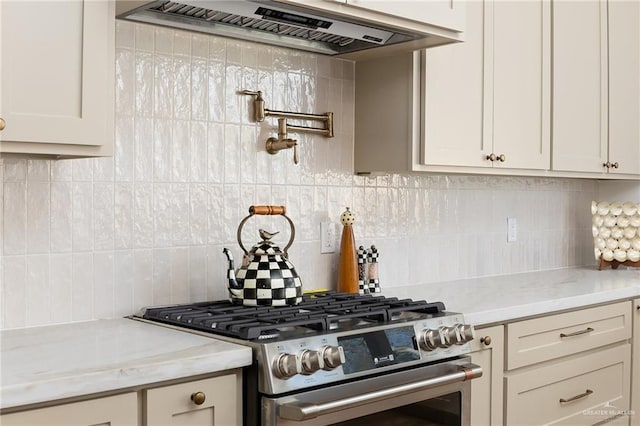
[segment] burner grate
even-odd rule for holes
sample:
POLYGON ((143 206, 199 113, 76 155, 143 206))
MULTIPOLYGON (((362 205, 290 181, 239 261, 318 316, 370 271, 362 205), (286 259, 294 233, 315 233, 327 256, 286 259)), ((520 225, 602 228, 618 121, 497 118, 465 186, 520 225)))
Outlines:
POLYGON ((285 334, 296 334, 323 332, 340 328, 375 323, 381 324, 399 319, 404 313, 433 315, 443 312, 445 308, 442 302, 430 303, 408 299, 387 298, 382 296, 360 295, 328 291, 303 295, 303 300, 299 305, 288 307, 271 307, 263 306, 255 307, 235 305, 228 301, 214 301, 172 306, 147 308, 142 316, 146 319, 246 340, 256 340, 275 338, 285 334))

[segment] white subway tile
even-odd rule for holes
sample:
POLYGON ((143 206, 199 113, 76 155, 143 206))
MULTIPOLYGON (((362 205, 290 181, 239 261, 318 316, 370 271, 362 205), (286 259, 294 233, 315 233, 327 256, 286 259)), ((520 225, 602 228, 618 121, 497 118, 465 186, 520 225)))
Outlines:
POLYGON ((153 247, 154 235, 154 229, 153 225, 154 221, 153 198, 153 184, 149 183, 140 183, 135 185, 133 196, 133 226, 132 231, 133 247, 140 248, 149 248, 153 247))
POLYGON ((154 26, 143 24, 135 24, 135 46, 136 50, 154 51, 154 26))
POLYGON ((208 216, 207 211, 208 197, 207 184, 193 184, 189 186, 189 212, 190 244, 206 244, 207 240, 207 220, 208 216))
POLYGON ((187 303, 189 300, 189 282, 188 278, 189 262, 189 249, 186 247, 172 248, 170 253, 171 263, 170 265, 171 269, 170 275, 171 283, 171 303, 187 303))
POLYGON ((73 183, 64 181, 55 181, 51 183, 51 195, 50 208, 51 214, 50 237, 50 249, 52 253, 69 252, 72 250, 73 220, 73 183))
POLYGON ((171 199, 172 193, 170 184, 162 183, 156 183, 154 186, 153 200, 154 222, 154 229, 153 233, 154 239, 154 247, 166 247, 171 245, 172 237, 172 224, 171 199))
POLYGON ((26 256, 4 256, 2 260, 3 262, 3 285, 1 286, 3 291, 3 310, 2 314, 3 318, 3 326, 8 329, 13 328, 20 328, 26 326, 26 295, 27 271, 26 256))
POLYGON ((153 136, 154 144, 153 148, 154 182, 168 182, 171 178, 171 151, 172 129, 173 122, 170 120, 154 120, 154 134, 153 136))
POLYGON ((72 181, 72 165, 74 160, 55 160, 51 162, 51 181, 72 181))
POLYGON ((172 249, 155 249, 153 253, 153 305, 163 305, 172 303, 171 294, 171 257, 172 249))
POLYGON ((219 37, 209 37, 209 58, 215 60, 221 61, 225 61, 226 55, 226 44, 227 38, 219 37))
MULTIPOLYGON (((116 120, 115 155, 114 153, 115 169, 115 177, 116 181, 125 182, 133 181, 134 142, 134 120, 130 117, 118 116, 116 120)), ((74 168, 74 180, 78 180, 75 177, 75 165, 74 168)))
POLYGON ((94 236, 93 223, 93 201, 92 184, 87 182, 74 182, 72 188, 72 232, 73 252, 85 251, 93 249, 93 240, 94 236))
MULTIPOLYGON (((135 112, 138 117, 152 117, 154 109, 154 84, 155 66, 154 57, 152 53, 136 51, 135 56, 135 112)), ((121 113, 118 109, 116 113, 121 113)))
POLYGON ((97 158, 93 159, 93 174, 94 182, 114 182, 114 168, 115 166, 113 157, 104 157, 102 158, 97 158))
POLYGON ((93 189, 93 216, 94 242, 93 246, 95 250, 113 250, 115 245, 115 191, 113 183, 95 183, 93 189))
POLYGON ((132 50, 116 48, 115 75, 115 87, 116 109, 118 115, 133 115, 135 103, 135 54, 132 50))
POLYGON ((154 61, 154 114, 156 118, 163 118, 168 119, 173 118, 173 97, 174 79, 173 60, 171 56, 156 54, 154 61))
POLYGON ((191 115, 191 63, 190 58, 180 57, 174 57, 174 86, 173 90, 174 102, 174 118, 182 120, 189 120, 191 115))
POLYGON ((206 246, 203 245, 199 246, 193 246, 189 247, 188 285, 189 300, 193 302, 198 302, 207 300, 206 288, 207 278, 207 269, 206 246))
POLYGON ((190 152, 190 126, 188 121, 180 120, 174 120, 173 133, 171 149, 172 171, 172 175, 171 176, 172 182, 187 182, 189 178, 190 152))
POLYGON ((66 323, 72 320, 72 253, 57 254, 55 253, 50 255, 49 264, 49 281, 50 307, 51 323, 66 323))
POLYGON ((50 161, 46 160, 41 160, 29 159, 27 163, 27 180, 31 182, 48 182, 50 179, 50 161))
POLYGON ((50 249, 50 225, 51 219, 50 210, 51 190, 49 182, 29 182, 27 185, 27 252, 31 254, 40 253, 49 253, 50 249))
POLYGON ((93 254, 94 279, 93 304, 94 308, 93 317, 97 319, 108 319, 114 317, 115 285, 115 260, 113 251, 107 251, 105 252, 98 252, 93 254))
POLYGON ((206 59, 197 59, 193 58, 191 66, 191 120, 207 120, 208 116, 208 63, 206 59))
POLYGON ((26 181, 27 173, 27 160, 19 158, 7 158, 3 160, 4 169, 3 176, 4 182, 22 182, 26 181))
POLYGON ((153 255, 154 251, 150 249, 148 250, 137 250, 133 251, 133 308, 136 312, 140 309, 146 306, 150 306, 154 304, 153 293, 154 295, 153 255))
POLYGON ((27 271, 27 278, 25 288, 26 312, 26 320, 25 325, 30 326, 45 325, 51 323, 50 285, 49 280, 49 255, 31 255, 26 257, 27 271))
POLYGON ((211 183, 224 183, 224 150, 225 144, 224 129, 224 125, 215 123, 209 123, 207 133, 207 180, 211 183))
POLYGON ((134 264, 133 262, 134 258, 133 251, 129 250, 125 251, 116 251, 114 257, 115 270, 114 273, 114 316, 121 317, 136 313, 133 305, 134 297, 134 264))
POLYGON ((4 210, 3 219, 3 233, 4 237, 3 246, 3 253, 6 255, 25 254, 27 249, 26 245, 27 241, 27 184, 23 182, 5 181, 3 189, 4 200, 3 205, 4 210))
POLYGON ((93 253, 73 253, 72 262, 72 300, 71 307, 72 321, 82 321, 89 320, 94 318, 94 276, 93 253))
POLYGON ((206 35, 196 34, 191 34, 191 49, 192 49, 191 53, 193 57, 200 58, 205 58, 205 59, 209 57, 209 39, 206 35))
POLYGON ((133 185, 130 183, 116 183, 114 189, 114 248, 119 249, 129 248, 133 247, 132 235, 133 233, 133 185))
MULTIPOLYGON (((256 129, 254 125, 243 125, 240 129, 239 152, 240 150, 240 165, 241 171, 240 173, 241 183, 252 184, 256 183, 257 155, 268 155, 262 148, 262 146, 258 147, 261 142, 256 140, 256 129)), ((292 159, 292 152, 288 152, 291 150, 284 150, 281 155, 290 155, 292 159)))
POLYGON ((120 20, 116 20, 116 48, 135 48, 135 24, 127 21, 120 20))
POLYGON ((155 29, 154 40, 155 44, 154 47, 156 53, 168 54, 169 55, 173 54, 174 44, 174 30, 168 28, 156 27, 155 29))
POLYGON ((240 126, 228 124, 224 126, 224 142, 223 146, 224 150, 224 183, 240 183, 240 175, 243 169, 241 162, 241 149, 240 145, 242 142, 240 135, 240 126))
POLYGON ((93 159, 87 158, 77 159, 72 162, 72 177, 73 181, 78 182, 91 182, 93 179, 93 159))
POLYGON ((205 122, 193 121, 191 123, 191 133, 189 138, 190 146, 190 163, 189 167, 190 175, 189 181, 202 183, 207 182, 207 126, 205 122))
POLYGON ((148 118, 139 118, 135 120, 134 149, 134 178, 136 182, 153 182, 153 159, 153 120, 148 118))
POLYGON ((209 120, 222 123, 225 119, 225 106, 226 102, 225 89, 225 83, 227 72, 224 62, 211 60, 208 65, 208 88, 207 92, 208 96, 208 102, 209 120))
MULTIPOLYGON (((207 281, 206 296, 207 300, 229 299, 228 286, 228 282, 226 278, 228 263, 223 253, 223 246, 219 244, 217 245, 211 245, 207 247, 207 281)), ((240 251, 233 246, 229 246, 236 257, 233 259, 239 259, 240 251)), ((239 265, 238 260, 233 267, 237 268, 239 265)))
POLYGON ((221 184, 211 184, 207 186, 207 244, 219 244, 223 243, 225 234, 224 210, 225 202, 223 188, 221 184))
POLYGON ((175 31, 174 36, 174 42, 173 51, 174 55, 189 56, 191 55, 191 39, 192 37, 190 32, 180 31, 175 31))
POLYGON ((190 242, 189 215, 189 185, 180 183, 176 184, 171 184, 170 194, 171 226, 171 246, 177 246, 188 245, 190 242))

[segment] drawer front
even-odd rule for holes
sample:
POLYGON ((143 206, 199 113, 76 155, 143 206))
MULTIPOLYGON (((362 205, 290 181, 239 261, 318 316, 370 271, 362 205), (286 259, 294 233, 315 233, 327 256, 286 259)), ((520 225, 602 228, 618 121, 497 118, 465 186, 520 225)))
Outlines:
POLYGON ((622 302, 614 304, 565 313, 547 316, 540 318, 512 323, 507 325, 507 369, 509 370, 553 359, 625 340, 630 338, 632 329, 631 302, 622 302))
POLYGON ((629 413, 630 367, 630 344, 621 345, 591 353, 583 356, 557 362, 520 373, 511 374, 505 379, 507 400, 506 425, 592 425, 604 420, 620 415, 626 417, 629 413))

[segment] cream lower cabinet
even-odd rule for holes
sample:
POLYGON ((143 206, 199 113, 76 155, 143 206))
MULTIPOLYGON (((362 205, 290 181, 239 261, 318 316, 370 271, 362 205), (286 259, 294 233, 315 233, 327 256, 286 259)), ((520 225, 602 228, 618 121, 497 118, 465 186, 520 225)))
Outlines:
POLYGON ((149 389, 144 391, 144 425, 149 426, 173 425, 180 426, 233 426, 242 424, 242 386, 240 374, 229 374, 201 380, 149 389))
POLYGON ((111 0, 75 0, 71 1, 0 1, 0 120, 0 157, 9 154, 43 155, 58 158, 109 156, 113 154, 114 136, 115 46, 115 3, 111 0))
POLYGON ((137 394, 133 392, 125 394, 59 405, 9 414, 0 416, 0 423, 4 426, 36 426, 44 425, 67 426, 138 426, 138 420, 137 394))
POLYGON ((503 403, 504 329, 502 325, 476 330, 476 338, 471 343, 471 351, 472 362, 482 367, 483 375, 471 382, 471 425, 498 426, 503 426, 503 403))
POLYGON ((631 366, 631 346, 629 342, 632 330, 631 301, 612 304, 506 324, 506 348, 507 370, 505 374, 505 425, 593 425, 608 421, 612 424, 629 425, 631 366))

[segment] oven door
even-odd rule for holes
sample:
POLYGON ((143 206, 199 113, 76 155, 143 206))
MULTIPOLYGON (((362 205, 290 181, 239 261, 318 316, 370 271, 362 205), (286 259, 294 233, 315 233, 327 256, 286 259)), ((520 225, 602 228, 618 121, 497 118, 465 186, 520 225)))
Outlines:
POLYGON ((469 356, 458 359, 358 380, 277 398, 262 397, 262 426, 285 425, 340 425, 347 426, 360 425, 375 426, 392 425, 453 425, 462 426, 470 424, 470 380, 482 375, 482 368, 470 363, 469 356))

